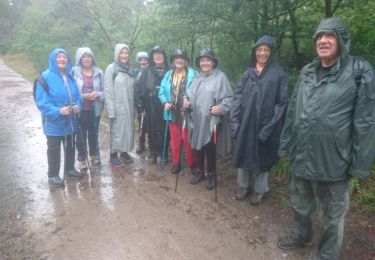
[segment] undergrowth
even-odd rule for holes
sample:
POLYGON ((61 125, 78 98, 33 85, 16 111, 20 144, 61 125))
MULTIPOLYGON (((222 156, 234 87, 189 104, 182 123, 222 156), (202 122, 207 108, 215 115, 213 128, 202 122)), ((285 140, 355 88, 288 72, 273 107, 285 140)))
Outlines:
MULTIPOLYGON (((360 211, 366 214, 375 214, 375 165, 374 163, 371 173, 370 177, 364 180, 360 180, 356 178, 351 178, 351 202, 352 206, 359 208, 360 211)), ((288 179, 291 173, 290 170, 288 160, 285 156, 278 161, 278 162, 271 170, 273 175, 284 179, 288 179)))

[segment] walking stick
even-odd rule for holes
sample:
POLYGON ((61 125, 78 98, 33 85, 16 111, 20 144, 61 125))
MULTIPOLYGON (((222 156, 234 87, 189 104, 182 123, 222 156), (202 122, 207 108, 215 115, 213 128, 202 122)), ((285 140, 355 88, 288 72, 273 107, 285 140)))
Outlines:
POLYGON ((144 114, 143 112, 141 116, 140 129, 139 134, 141 137, 143 129, 144 114))
POLYGON ((164 175, 164 171, 165 155, 166 145, 168 133, 168 129, 169 113, 169 109, 167 112, 167 118, 165 128, 165 132, 163 146, 162 156, 162 160, 160 164, 160 170, 159 175, 162 176, 164 175))
MULTIPOLYGON (((215 122, 213 130, 214 138, 214 143, 215 157, 216 155, 216 149, 217 137, 217 133, 216 124, 215 122)), ((215 202, 217 202, 217 172, 216 174, 217 170, 218 169, 215 169, 214 176, 215 182, 215 202)), ((214 106, 216 106, 216 98, 214 98, 214 106)), ((215 164, 215 168, 216 168, 216 166, 215 164)))

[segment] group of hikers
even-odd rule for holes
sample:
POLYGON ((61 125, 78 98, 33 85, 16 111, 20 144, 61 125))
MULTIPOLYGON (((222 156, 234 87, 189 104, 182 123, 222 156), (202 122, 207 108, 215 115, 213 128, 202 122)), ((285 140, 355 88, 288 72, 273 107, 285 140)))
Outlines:
POLYGON ((103 108, 107 109, 109 120, 110 152, 110 162, 113 167, 121 167, 134 160, 130 154, 134 147, 134 122, 137 115, 140 129, 139 144, 135 152, 142 153, 145 149, 145 134, 147 136, 150 153, 147 160, 151 163, 167 163, 169 143, 172 151, 172 174, 179 174, 184 164, 181 151, 184 145, 187 165, 191 168, 191 184, 197 184, 207 177, 207 189, 212 190, 216 185, 216 155, 230 152, 232 139, 236 140, 232 158, 232 166, 237 169, 238 190, 235 195, 236 199, 243 200, 249 195, 251 205, 259 205, 268 190, 268 172, 281 156, 288 156, 292 173, 289 185, 294 219, 292 233, 276 242, 280 248, 286 250, 311 245, 313 220, 319 205, 321 212, 321 234, 317 251, 311 259, 339 259, 343 236, 344 219, 349 207, 349 181, 353 176, 362 179, 369 176, 375 153, 375 78, 374 71, 370 64, 362 58, 349 55, 350 39, 348 30, 339 18, 326 18, 321 21, 313 37, 317 57, 303 68, 288 104, 288 81, 285 71, 274 62, 276 47, 273 38, 267 35, 260 37, 251 51, 249 66, 240 78, 233 91, 225 74, 219 68, 219 60, 211 49, 203 48, 194 61, 199 73, 189 66, 190 60, 183 49, 176 49, 170 58, 170 67, 165 52, 158 44, 149 52, 138 52, 136 56, 138 66, 135 70, 130 64, 130 48, 125 44, 116 44, 114 54, 114 62, 107 66, 104 74, 96 65, 94 55, 90 48, 79 48, 76 53, 76 66, 72 67, 71 60, 64 49, 55 49, 50 53, 48 69, 40 75, 49 87, 46 91, 38 79, 36 91, 36 103, 41 112, 44 132, 47 138, 48 176, 52 185, 63 186, 64 182, 59 176, 61 143, 65 153, 64 173, 68 176, 78 177, 81 173, 75 169, 75 147, 78 152, 79 169, 83 171, 90 167, 102 165, 98 141, 98 128, 103 108))

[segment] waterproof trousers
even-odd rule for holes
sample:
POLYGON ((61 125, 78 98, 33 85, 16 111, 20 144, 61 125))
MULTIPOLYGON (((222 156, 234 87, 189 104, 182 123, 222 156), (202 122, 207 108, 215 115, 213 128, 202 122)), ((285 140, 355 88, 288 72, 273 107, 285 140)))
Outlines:
POLYGON ((60 165, 61 155, 61 143, 63 144, 64 152, 64 172, 65 172, 74 168, 75 150, 75 141, 74 135, 69 135, 65 136, 46 136, 47 140, 47 148, 48 170, 48 177, 59 176, 60 165))
POLYGON ((185 149, 186 155, 187 164, 190 168, 191 167, 195 164, 195 153, 191 148, 188 139, 188 129, 186 128, 185 127, 182 131, 182 125, 178 123, 169 122, 168 124, 169 126, 171 142, 172 154, 172 161, 173 165, 177 166, 180 165, 181 161, 180 154, 180 149, 182 149, 181 144, 181 134, 182 136, 183 144, 185 149))
POLYGON ((259 194, 262 194, 269 191, 268 180, 268 172, 266 172, 256 173, 245 169, 239 168, 237 170, 237 184, 238 184, 240 188, 248 189, 252 190, 259 194), (253 179, 254 181, 251 180, 253 179), (253 188, 252 186, 253 183, 253 188))
POLYGON ((300 241, 307 242, 311 241, 312 237, 312 229, 313 221, 319 205, 321 212, 320 227, 320 237, 318 247, 318 257, 322 260, 332 260, 339 259, 343 238, 345 216, 349 208, 349 180, 337 182, 319 182, 303 179, 293 175, 289 186, 291 194, 291 199, 294 216, 294 220, 292 233, 292 237, 300 241))
POLYGON ((82 110, 80 116, 78 133, 77 134, 77 143, 76 143, 78 154, 77 159, 80 161, 85 161, 87 157, 87 152, 88 154, 87 148, 88 148, 90 156, 97 156, 97 132, 95 112, 94 110, 82 110), (88 139, 88 145, 86 144, 88 139))

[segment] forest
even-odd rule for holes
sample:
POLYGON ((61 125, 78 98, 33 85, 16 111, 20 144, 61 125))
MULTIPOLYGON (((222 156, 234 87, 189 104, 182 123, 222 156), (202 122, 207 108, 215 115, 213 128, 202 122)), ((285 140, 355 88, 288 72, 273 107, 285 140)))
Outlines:
MULTIPOLYGON (((365 57, 373 66, 375 62, 375 29, 375 20, 372 16, 375 12, 375 1, 371 0, 67 0, 63 1, 53 0, 0 0, 0 54, 16 54, 20 57, 29 57, 35 70, 39 71, 47 66, 47 58, 50 51, 57 47, 65 48, 73 58, 78 47, 87 46, 94 51, 98 65, 104 69, 113 59, 113 48, 116 43, 126 43, 131 47, 133 60, 137 51, 148 51, 156 44, 161 45, 169 55, 177 48, 184 48, 192 61, 202 47, 211 47, 219 59, 219 66, 228 76, 233 86, 248 66, 250 52, 257 38, 265 34, 273 36, 277 43, 276 60, 289 74, 289 88, 292 89, 301 68, 315 57, 312 36, 321 18, 336 16, 341 18, 347 25, 351 33, 351 54, 365 57)), ((375 213, 375 173, 370 180, 363 182, 353 180, 353 192, 362 194, 358 198, 359 202, 367 205, 366 210, 375 213)), ((286 162, 281 162, 276 167, 276 172, 287 175, 286 162)))

